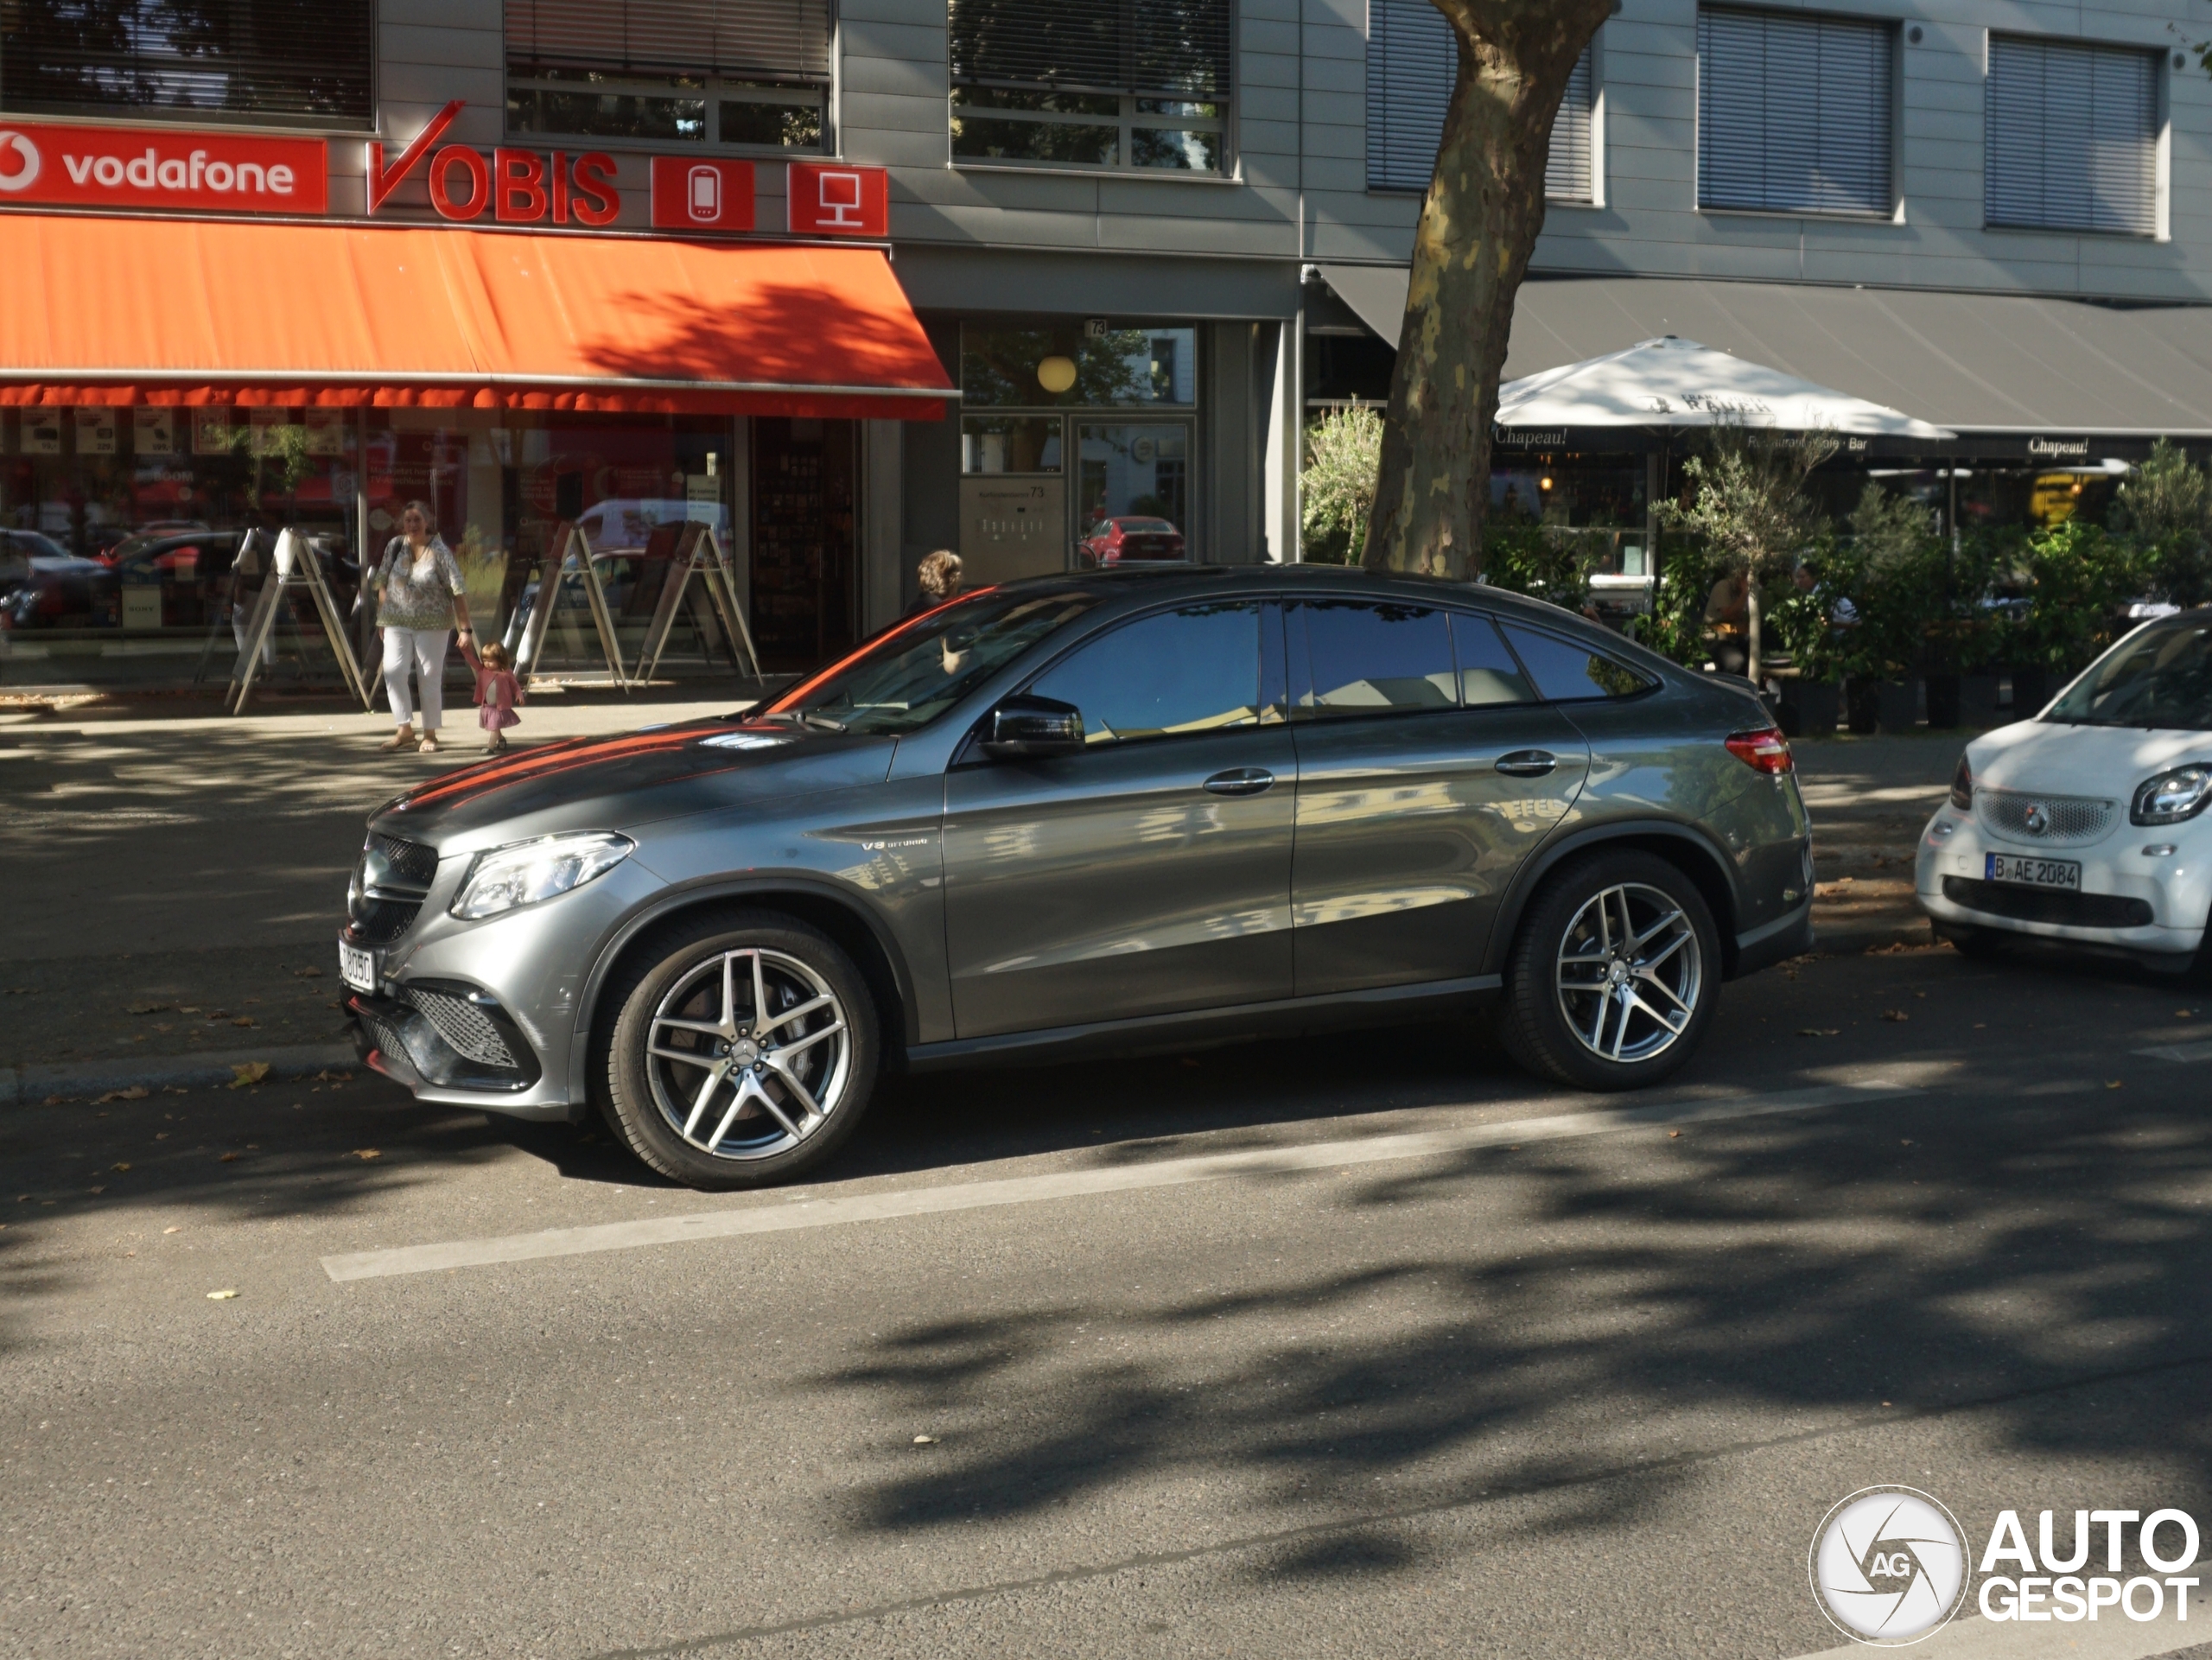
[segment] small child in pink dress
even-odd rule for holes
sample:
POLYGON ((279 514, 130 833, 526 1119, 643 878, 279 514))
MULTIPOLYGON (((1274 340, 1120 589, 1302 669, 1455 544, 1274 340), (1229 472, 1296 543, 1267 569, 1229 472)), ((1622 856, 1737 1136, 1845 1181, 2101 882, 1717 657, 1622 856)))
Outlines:
POLYGON ((498 754, 509 747, 504 729, 519 723, 514 706, 527 700, 524 691, 512 669, 511 658, 505 646, 493 641, 479 650, 472 644, 463 645, 463 654, 476 675, 476 700, 480 706, 480 726, 488 734, 485 747, 487 754, 498 754))

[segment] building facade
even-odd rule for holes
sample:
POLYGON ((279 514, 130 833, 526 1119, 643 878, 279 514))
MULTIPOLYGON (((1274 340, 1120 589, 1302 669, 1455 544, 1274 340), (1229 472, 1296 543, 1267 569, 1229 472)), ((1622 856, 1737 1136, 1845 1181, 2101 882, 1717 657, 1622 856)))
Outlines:
MULTIPOLYGON (((899 614, 928 550, 957 548, 982 580, 1064 567, 1110 544, 1113 521, 1167 525, 1192 557, 1232 562, 1300 557, 1297 461, 1309 413, 1386 387, 1402 277, 1452 67, 1448 39, 1427 0, 137 0, 95 31, 59 0, 10 0, 0 66, 0 263, 20 270, 36 236, 96 220, 127 270, 130 226, 166 220, 315 228, 430 227, 500 247, 575 237, 635 244, 634 260, 674 271, 676 248, 881 251, 912 314, 735 329, 728 319, 767 290, 698 275, 685 320, 625 360, 621 397, 558 392, 541 366, 461 398, 407 391, 422 369, 403 344, 358 401, 226 393, 245 368, 135 401, 117 368, 95 397, 23 336, 0 367, 0 509, 10 683, 173 677, 225 639, 226 557, 193 542, 283 524, 319 534, 356 581, 406 499, 429 500, 502 627, 526 611, 549 550, 575 525, 608 566, 618 631, 641 632, 671 525, 713 524, 764 660, 789 670, 820 661, 899 614), (912 323, 957 397, 835 367, 912 323), (830 362, 806 372, 775 366, 777 330, 830 362)), ((2087 467, 2161 432, 2212 441, 2212 83, 2190 46, 2212 35, 2212 0, 2056 8, 1995 0, 1837 0, 1817 8, 1624 0, 1578 68, 1554 137, 1548 219, 1517 318, 1509 373, 1529 372, 1664 332, 1692 335, 1961 431, 1961 454, 2033 477, 2036 439, 2087 467)), ((1561 519, 1633 522, 1651 493, 1642 465, 1606 465, 1561 519)))

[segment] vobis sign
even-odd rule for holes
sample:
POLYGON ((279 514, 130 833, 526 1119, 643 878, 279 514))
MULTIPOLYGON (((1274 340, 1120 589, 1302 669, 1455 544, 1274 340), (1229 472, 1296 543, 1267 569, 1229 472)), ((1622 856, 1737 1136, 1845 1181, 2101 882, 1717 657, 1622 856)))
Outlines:
POLYGON ((327 158, 322 141, 203 130, 80 126, 24 122, 0 117, 0 206, 59 206, 219 212, 253 214, 321 214, 327 211, 327 158))

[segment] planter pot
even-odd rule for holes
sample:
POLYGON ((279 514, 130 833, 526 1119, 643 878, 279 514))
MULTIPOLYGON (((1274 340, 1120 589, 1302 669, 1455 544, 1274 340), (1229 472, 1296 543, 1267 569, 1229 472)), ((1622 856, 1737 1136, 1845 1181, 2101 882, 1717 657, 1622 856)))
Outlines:
POLYGON ((1840 688, 1834 683, 1792 679, 1784 682, 1777 718, 1783 730, 1789 737, 1826 737, 1833 735, 1838 723, 1841 697, 1840 688))
POLYGON ((1972 728, 1986 728, 1999 724, 1998 701, 1999 679, 1995 674, 1981 673, 1960 676, 1960 723, 1972 728))
POLYGON ((2041 666, 2015 667, 2012 671, 2012 716, 2015 721, 2031 718, 2048 702, 2050 695, 2050 675, 2041 666))
POLYGON ((1860 735, 1872 735, 1879 729, 1879 703, 1878 695, 1878 683, 1867 677, 1851 677, 1845 684, 1846 716, 1849 732, 1860 735))
POLYGON ((1927 721, 1931 728, 1952 728, 1961 725, 1961 677, 1955 673, 1931 673, 1925 677, 1927 721))
POLYGON ((1881 681, 1875 686, 1879 729, 1890 733, 1906 733, 1913 731, 1918 723, 1919 684, 1916 681, 1881 681))

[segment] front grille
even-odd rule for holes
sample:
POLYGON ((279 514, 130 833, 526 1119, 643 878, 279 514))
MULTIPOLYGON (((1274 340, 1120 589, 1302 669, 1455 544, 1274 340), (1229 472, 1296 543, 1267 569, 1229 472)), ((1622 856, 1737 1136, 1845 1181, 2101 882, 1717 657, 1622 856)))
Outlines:
POLYGON ((483 1010, 465 996, 410 987, 403 995, 429 1021, 448 1045, 461 1055, 485 1065, 507 1071, 515 1070, 515 1060, 505 1040, 483 1010))
POLYGON ((384 835, 371 835, 366 850, 382 863, 397 884, 428 889, 435 879, 439 861, 438 850, 427 845, 384 835))
POLYGON ((360 898, 354 900, 350 909, 348 933, 356 944, 378 947, 397 942, 410 928, 422 908, 420 901, 360 898))
POLYGON ((2045 846, 2085 845, 2103 837, 2114 823, 2118 804, 2111 800, 1979 788, 1974 792, 1974 813, 1985 830, 2009 840, 2045 846))
POLYGON ((373 1011, 357 1002, 354 1008, 375 1048, 383 1054, 407 1062, 409 1056, 404 1040, 397 1029, 383 1020, 373 1011))
POLYGON ((1948 875, 1943 879, 1943 897, 1957 905, 1990 915, 2051 925, 2116 929, 2148 925, 2155 919, 2152 906, 2141 898, 2043 889, 1948 875))

